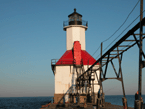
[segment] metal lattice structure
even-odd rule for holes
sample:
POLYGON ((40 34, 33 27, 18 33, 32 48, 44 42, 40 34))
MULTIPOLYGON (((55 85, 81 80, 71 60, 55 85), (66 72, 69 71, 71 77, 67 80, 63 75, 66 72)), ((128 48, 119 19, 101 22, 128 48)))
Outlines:
MULTIPOLYGON (((100 63, 100 67, 97 69, 95 69, 95 71, 98 70, 100 70, 100 78, 97 79, 100 80, 99 84, 101 85, 101 89, 103 89, 102 86, 102 82, 108 79, 116 79, 120 81, 121 81, 122 85, 123 95, 124 96, 123 100, 126 104, 127 106, 127 101, 125 97, 125 92, 123 80, 121 64, 123 56, 123 53, 127 51, 129 49, 135 45, 137 45, 140 50, 139 55, 145 59, 145 55, 142 49, 142 41, 145 37, 143 33, 143 27, 145 24, 145 18, 144 18, 138 23, 130 30, 118 41, 105 53, 90 67, 82 74, 77 78, 76 83, 76 87, 80 87, 78 88, 80 89, 85 86, 85 81, 87 81, 87 87, 90 87, 90 84, 92 80, 92 74, 94 74, 94 70, 93 70, 94 66, 98 63, 100 63), (112 66, 114 70, 116 77, 108 78, 106 76, 107 71, 109 62, 112 66), (119 71, 117 72, 113 62, 114 59, 118 59, 119 65, 119 71), (125 43, 123 42, 130 42, 130 44, 126 45, 122 45, 125 43), (137 32, 140 28, 140 33, 136 34, 136 30, 137 32), (140 40, 138 40, 137 35, 140 35, 140 40), (102 68, 105 67, 105 69, 103 72, 102 68)), ((139 71, 143 69, 145 66, 145 61, 141 58, 139 62, 139 71)), ((139 74, 139 88, 140 94, 139 94, 141 97, 141 74, 139 74)), ((93 85, 92 86, 93 88, 93 85)), ((141 98, 140 99, 141 101, 141 98)))

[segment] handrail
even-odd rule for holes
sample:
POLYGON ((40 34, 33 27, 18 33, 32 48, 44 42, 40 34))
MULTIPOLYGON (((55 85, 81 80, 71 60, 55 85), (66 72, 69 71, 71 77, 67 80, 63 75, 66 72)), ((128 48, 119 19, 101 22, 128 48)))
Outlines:
MULTIPOLYGON (((59 59, 51 59, 51 65, 56 65, 56 63, 61 64, 76 64, 76 63, 75 59, 61 59, 63 60, 59 59)), ((88 66, 89 64, 89 60, 91 59, 81 59, 81 65, 83 65, 83 62, 86 61, 87 61, 88 66)))
POLYGON ((51 59, 51 65, 56 65, 56 63, 61 64, 73 64, 74 62, 74 60, 72 59, 62 59, 64 60, 58 59, 51 59))
MULTIPOLYGON (((82 25, 88 27, 88 21, 80 20, 77 20, 77 22, 81 22, 77 24, 79 25, 82 25)), ((72 22, 76 22, 74 21, 72 21, 66 20, 68 21, 63 21, 63 27, 71 25, 68 23, 72 22)))

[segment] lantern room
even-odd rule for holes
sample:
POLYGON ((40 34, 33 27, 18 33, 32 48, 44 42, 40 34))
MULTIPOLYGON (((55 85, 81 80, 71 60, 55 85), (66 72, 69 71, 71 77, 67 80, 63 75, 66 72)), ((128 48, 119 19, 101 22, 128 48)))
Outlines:
POLYGON ((74 8, 74 12, 72 14, 68 15, 68 20, 63 22, 63 27, 65 28, 63 28, 66 32, 66 27, 70 25, 77 25, 80 26, 78 25, 82 26, 81 25, 86 27, 86 29, 87 31, 88 23, 89 22, 82 20, 82 15, 76 12, 76 8, 74 8))
POLYGON ((68 15, 69 21, 69 25, 82 25, 82 15, 76 12, 76 9, 74 9, 74 12, 72 14, 68 15))

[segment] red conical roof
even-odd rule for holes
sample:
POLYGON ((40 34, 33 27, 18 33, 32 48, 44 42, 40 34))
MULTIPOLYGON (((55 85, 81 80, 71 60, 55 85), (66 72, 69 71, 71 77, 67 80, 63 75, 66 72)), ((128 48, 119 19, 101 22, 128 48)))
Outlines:
MULTIPOLYGON (((93 65, 96 61, 87 51, 83 50, 81 50, 81 43, 80 45, 79 41, 75 41, 74 44, 73 50, 69 50, 65 52, 61 58, 60 58, 56 64, 57 65, 74 65, 72 64, 78 65, 82 65, 80 64, 87 65, 93 65)), ((98 62, 97 65, 99 64, 98 62)))
MULTIPOLYGON (((73 50, 69 50, 67 51, 63 54, 63 55, 58 61, 56 64, 57 65, 73 65, 74 64, 74 60, 73 56, 74 58, 73 54, 73 50)), ((81 57, 83 65, 93 65, 96 61, 87 51, 83 50, 81 50, 81 57)), ((99 65, 99 63, 96 64, 99 65)))

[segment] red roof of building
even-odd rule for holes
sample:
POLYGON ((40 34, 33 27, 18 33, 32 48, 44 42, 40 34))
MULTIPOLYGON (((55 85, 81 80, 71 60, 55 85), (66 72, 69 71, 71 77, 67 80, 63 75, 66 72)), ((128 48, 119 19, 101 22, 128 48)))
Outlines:
MULTIPOLYGON (((74 56, 73 50, 69 50, 65 52, 61 58, 57 61, 56 65, 73 65, 74 63, 74 58, 73 54, 74 56)), ((96 61, 87 51, 83 50, 81 50, 81 56, 82 64, 85 65, 91 65, 95 63, 96 61)), ((99 64, 98 62, 97 65, 99 64)))

